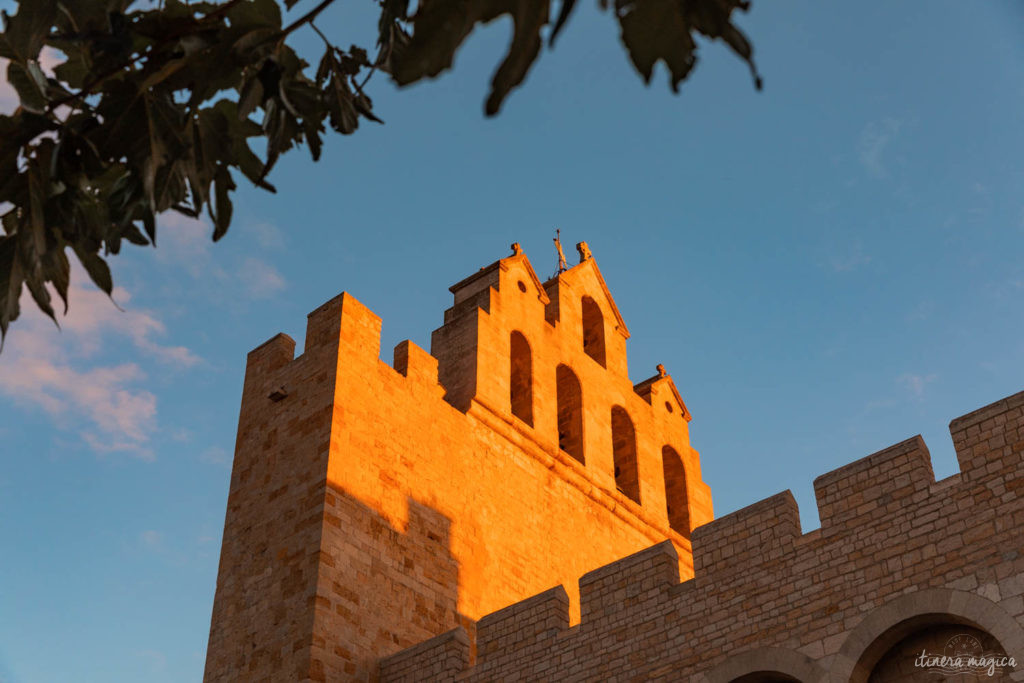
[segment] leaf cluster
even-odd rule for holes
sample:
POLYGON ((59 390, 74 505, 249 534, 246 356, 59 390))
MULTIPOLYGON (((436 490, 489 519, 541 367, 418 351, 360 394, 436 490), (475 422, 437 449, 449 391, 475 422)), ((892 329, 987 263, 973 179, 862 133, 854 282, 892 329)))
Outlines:
MULTIPOLYGON (((282 15, 300 0, 159 1, 158 5, 130 0, 20 0, 16 14, 3 16, 0 56, 7 60, 7 80, 18 94, 20 107, 0 119, 0 330, 0 341, 19 314, 19 297, 24 285, 39 308, 55 320, 51 287, 67 310, 70 265, 66 252, 73 251, 95 284, 109 295, 114 285, 105 257, 118 253, 123 243, 157 245, 157 216, 166 211, 211 218, 214 242, 226 234, 232 219, 232 196, 240 176, 259 188, 275 192, 267 177, 282 154, 304 143, 314 160, 319 160, 327 128, 346 135, 355 132, 361 120, 380 122, 364 89, 374 72, 387 73, 400 85, 435 76, 450 66, 456 50, 477 25, 508 14, 515 25, 508 53, 495 73, 485 110, 496 114, 512 88, 521 83, 539 53, 552 0, 420 0, 414 17, 408 15, 408 0, 376 0, 380 13, 373 59, 363 47, 339 48, 314 23, 333 0, 304 0, 311 8, 287 25, 282 15), (325 51, 314 71, 288 43, 292 33, 306 26, 322 38, 325 51), (63 59, 49 72, 40 61, 44 53, 63 59)), ((748 8, 741 0, 613 0, 621 36, 634 65, 648 82, 658 59, 667 63, 674 91, 695 64, 694 32, 723 40, 753 67, 750 44, 731 22, 732 10, 748 8)), ((550 37, 552 43, 574 9, 575 0, 563 0, 550 37)))

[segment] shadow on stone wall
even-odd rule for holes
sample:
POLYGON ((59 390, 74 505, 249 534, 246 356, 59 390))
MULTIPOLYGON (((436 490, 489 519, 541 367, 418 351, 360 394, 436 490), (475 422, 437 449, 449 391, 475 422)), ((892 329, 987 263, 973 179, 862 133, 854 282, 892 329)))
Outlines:
MULTIPOLYGON (((323 667, 327 681, 338 677, 377 680, 379 659, 461 625, 470 631, 476 624, 458 612, 459 565, 450 550, 450 519, 427 505, 408 497, 408 521, 405 529, 394 528, 389 520, 343 489, 329 483, 325 504, 320 579, 317 591, 317 623, 314 627, 314 650, 323 637, 323 667)), ((317 668, 314 654, 314 673, 317 668)))

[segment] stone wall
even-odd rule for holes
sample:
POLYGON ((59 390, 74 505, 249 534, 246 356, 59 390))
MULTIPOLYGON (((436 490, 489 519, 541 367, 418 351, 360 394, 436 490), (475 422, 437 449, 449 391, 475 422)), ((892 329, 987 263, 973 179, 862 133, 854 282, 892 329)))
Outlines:
POLYGON ((379 360, 380 319, 346 293, 328 302, 309 315, 304 353, 293 359, 294 342, 281 334, 249 354, 205 675, 205 680, 376 680, 379 659, 458 626, 468 634, 450 638, 450 649, 489 637, 483 616, 553 585, 563 585, 565 620, 580 619, 576 580, 580 575, 668 538, 676 575, 691 576, 690 527, 712 519, 710 492, 700 477, 699 456, 689 445, 688 413, 670 376, 663 372, 634 386, 627 375, 625 345, 628 333, 595 264, 590 259, 542 285, 524 256, 516 253, 452 287, 455 302, 432 339, 432 355, 408 341, 397 345, 391 366, 379 360), (556 375, 559 365, 569 369, 581 385, 582 462, 560 448, 556 375), (523 336, 530 349, 531 411, 528 421, 512 414, 511 334, 523 336), (612 435, 612 409, 629 418, 633 456, 629 463, 615 457, 626 438, 612 435), (583 349, 582 298, 592 300, 588 334, 604 336, 601 359, 583 349), (661 457, 665 446, 677 455, 682 468, 668 488, 661 457), (615 474, 625 463, 634 468, 629 479, 615 474), (687 513, 668 518, 669 504, 687 513), (626 480, 633 494, 618 490, 626 480))
POLYGON ((690 680, 705 683, 736 681, 846 681, 937 680, 915 661, 918 654, 956 647, 955 637, 1016 658, 1017 667, 954 680, 1024 680, 1024 392, 954 420, 950 426, 961 472, 936 483, 924 443, 919 436, 824 475, 814 481, 822 528, 802 535, 796 505, 788 490, 696 529, 692 537, 695 577, 680 584, 674 546, 664 542, 584 575, 579 581, 582 621, 569 627, 564 592, 559 586, 478 620, 475 641, 458 630, 387 658, 382 665, 383 681, 587 680, 690 680))

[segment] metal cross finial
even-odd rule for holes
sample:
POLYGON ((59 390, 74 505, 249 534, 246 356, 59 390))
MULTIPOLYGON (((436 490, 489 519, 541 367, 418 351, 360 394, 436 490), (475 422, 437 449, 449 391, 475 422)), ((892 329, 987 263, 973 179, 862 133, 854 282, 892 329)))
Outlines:
POLYGON ((553 241, 554 241, 558 256, 558 265, 556 275, 566 271, 569 267, 563 251, 560 239, 560 230, 556 228, 556 236, 553 241))

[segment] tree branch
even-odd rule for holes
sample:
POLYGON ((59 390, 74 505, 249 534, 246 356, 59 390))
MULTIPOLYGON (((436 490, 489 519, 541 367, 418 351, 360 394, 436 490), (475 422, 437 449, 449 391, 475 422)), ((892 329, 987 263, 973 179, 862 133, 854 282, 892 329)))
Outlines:
MULTIPOLYGON (((152 55, 156 49, 187 35, 190 31, 179 31, 162 39, 155 44, 145 53, 125 60, 112 69, 97 76, 86 84, 80 90, 47 105, 47 110, 52 111, 58 107, 76 100, 82 100, 97 86, 120 72, 124 69, 152 55)), ((200 18, 199 23, 220 18, 233 7, 246 0, 229 0, 228 2, 200 18)))
POLYGON ((317 6, 295 21, 290 24, 283 30, 283 34, 279 40, 279 44, 291 33, 306 23, 310 23, 325 9, 332 4, 336 0, 323 0, 317 6))

